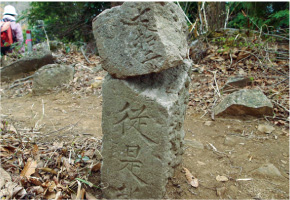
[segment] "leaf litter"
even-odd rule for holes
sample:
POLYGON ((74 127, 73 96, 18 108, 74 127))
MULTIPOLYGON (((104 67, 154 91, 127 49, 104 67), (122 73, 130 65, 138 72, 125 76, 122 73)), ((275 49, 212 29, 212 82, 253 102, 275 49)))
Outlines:
POLYGON ((94 153, 100 150, 101 146, 101 141, 93 137, 84 139, 78 143, 53 142, 51 143, 40 143, 36 144, 31 141, 28 134, 19 132, 12 131, 7 127, 10 123, 6 121, 1 121, 2 126, 7 128, 1 129, 1 138, 2 142, 0 150, 1 154, 6 153, 6 157, 1 157, 1 175, 0 180, 1 186, 0 191, 1 199, 72 199, 75 197, 82 199, 92 198, 94 196, 88 192, 88 188, 93 188, 97 191, 106 186, 97 183, 93 183, 88 180, 89 176, 100 172, 101 161, 94 153), (83 157, 88 152, 87 159, 78 159, 80 155, 83 157), (14 144, 12 148, 6 145, 7 141, 14 144), (75 188, 74 185, 77 181, 81 185, 75 188), (25 143, 22 139, 24 138, 28 139, 25 143))

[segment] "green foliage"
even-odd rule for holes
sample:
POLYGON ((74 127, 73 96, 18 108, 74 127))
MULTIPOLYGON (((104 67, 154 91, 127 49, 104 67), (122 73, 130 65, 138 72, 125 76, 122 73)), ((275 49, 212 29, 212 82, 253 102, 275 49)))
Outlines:
POLYGON ((229 2, 230 9, 231 15, 232 13, 231 19, 228 24, 228 27, 235 28, 244 29, 244 28, 257 30, 262 27, 264 31, 272 31, 277 30, 283 28, 289 28, 289 2, 229 2))
POLYGON ((179 2, 180 5, 184 12, 192 23, 194 22, 197 16, 198 10, 198 2, 179 2))
POLYGON ((78 157, 75 161, 75 163, 82 162, 84 162, 89 160, 91 159, 87 156, 78 155, 77 157, 78 157))
POLYGON ((39 20, 43 20, 49 39, 59 39, 65 42, 73 42, 78 41, 83 42, 87 42, 93 39, 92 28, 92 22, 93 18, 97 16, 101 12, 105 9, 110 7, 110 2, 31 2, 31 9, 27 12, 25 16, 28 20, 29 25, 32 30, 32 33, 38 42, 45 40, 45 36, 43 30, 39 24, 39 20))
POLYGON ((275 27, 280 27, 284 26, 289 27, 289 11, 288 9, 286 10, 281 10, 275 13, 271 14, 267 20, 266 19, 265 24, 270 24, 274 26, 275 27))

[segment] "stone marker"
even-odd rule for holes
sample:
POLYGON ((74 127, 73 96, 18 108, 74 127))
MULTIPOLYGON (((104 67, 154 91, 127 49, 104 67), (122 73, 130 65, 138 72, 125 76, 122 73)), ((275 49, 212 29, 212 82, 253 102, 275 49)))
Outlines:
POLYGON ((255 116, 268 115, 272 115, 273 113, 273 106, 270 100, 266 97, 262 91, 254 89, 244 89, 237 91, 230 94, 225 97, 224 100, 215 107, 214 110, 215 115, 251 115, 255 116))
POLYGON ((188 89, 190 81, 188 73, 192 63, 186 60, 185 63, 175 68, 171 68, 159 73, 129 78, 125 80, 116 79, 109 75, 106 76, 103 86, 103 114, 102 118, 103 140, 102 154, 103 158, 101 173, 102 184, 108 184, 108 188, 103 190, 104 197, 110 199, 114 199, 118 198, 122 199, 131 198, 135 199, 152 198, 158 199, 163 198, 167 182, 169 177, 173 176, 174 169, 181 161, 182 148, 184 135, 183 124, 189 94, 188 89))
POLYGON ((32 90, 34 94, 39 94, 47 92, 53 89, 54 87, 61 86, 64 84, 68 84, 69 82, 73 80, 74 72, 74 67, 69 65, 54 64, 50 64, 45 66, 40 69, 34 74, 32 90))
POLYGON ((192 63, 186 59, 188 48, 186 40, 186 24, 180 8, 173 3, 131 2, 126 2, 121 6, 115 7, 100 14, 93 22, 93 30, 100 55, 103 61, 102 66, 108 73, 102 87, 103 99, 102 124, 103 134, 101 182, 109 187, 103 189, 104 198, 111 199, 161 199, 165 196, 168 178, 173 176, 174 168, 181 162, 181 158, 184 134, 183 125, 189 95, 188 90, 190 81, 189 74, 192 63))
POLYGON ((100 56, 103 60, 103 68, 114 77, 121 78, 147 74, 154 72, 158 72, 182 64, 182 60, 186 58, 188 49, 187 48, 187 26, 181 9, 176 4, 167 2, 151 3, 153 2, 125 2, 122 6, 118 6, 103 12, 94 19, 93 24, 93 30, 100 56))

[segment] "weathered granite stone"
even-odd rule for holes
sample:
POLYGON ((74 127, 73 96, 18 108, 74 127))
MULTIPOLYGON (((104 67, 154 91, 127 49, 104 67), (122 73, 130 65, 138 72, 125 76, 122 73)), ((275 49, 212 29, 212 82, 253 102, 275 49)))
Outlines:
POLYGON ((165 188, 169 177, 173 175, 174 169, 181 161, 181 158, 184 134, 183 125, 189 94, 188 89, 190 81, 188 74, 192 63, 186 59, 183 64, 175 68, 171 68, 159 73, 155 73, 129 78, 125 80, 114 78, 108 74, 105 79, 103 85, 103 112, 102 116, 103 142, 102 150, 103 162, 101 170, 101 177, 102 183, 108 184, 108 188, 103 189, 104 197, 109 199, 124 198, 137 199, 162 198, 165 193, 165 188))
POLYGON ((16 79, 21 77, 23 74, 31 72, 36 70, 40 68, 45 65, 53 63, 53 59, 52 55, 50 51, 46 51, 42 52, 36 51, 37 52, 28 53, 22 58, 8 65, 1 68, 0 71, 1 77, 1 81, 8 81, 16 79))
POLYGON ((121 78, 132 77, 132 76, 148 74, 153 72, 157 72, 180 65, 187 54, 187 29, 186 22, 180 8, 172 2, 161 2, 157 3, 151 2, 125 2, 122 6, 118 6, 104 11, 93 20, 93 28, 94 36, 97 41, 97 45, 100 57, 103 59, 103 68, 114 77, 121 78))
POLYGON ((60 86, 61 86, 68 83, 73 80, 74 72, 74 67, 69 65, 54 64, 50 64, 45 66, 40 69, 34 74, 32 90, 34 94, 40 94, 49 91, 55 87, 60 86))
POLYGON ((272 115, 273 113, 273 106, 270 100, 266 97, 262 91, 254 89, 244 89, 237 91, 230 94, 226 96, 224 100, 214 108, 214 111, 215 115, 251 115, 255 116, 268 115, 272 115))

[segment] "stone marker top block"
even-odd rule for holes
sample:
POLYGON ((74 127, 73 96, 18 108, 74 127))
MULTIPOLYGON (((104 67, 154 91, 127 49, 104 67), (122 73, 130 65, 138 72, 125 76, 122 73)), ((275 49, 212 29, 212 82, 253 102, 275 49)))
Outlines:
POLYGON ((123 78, 152 73, 157 72, 180 65, 187 54, 187 26, 181 9, 175 4, 171 2, 161 2, 157 3, 151 2, 125 2, 122 6, 118 6, 104 11, 93 20, 93 28, 94 36, 97 41, 97 45, 100 56, 103 60, 103 67, 111 76, 119 78, 123 78))

